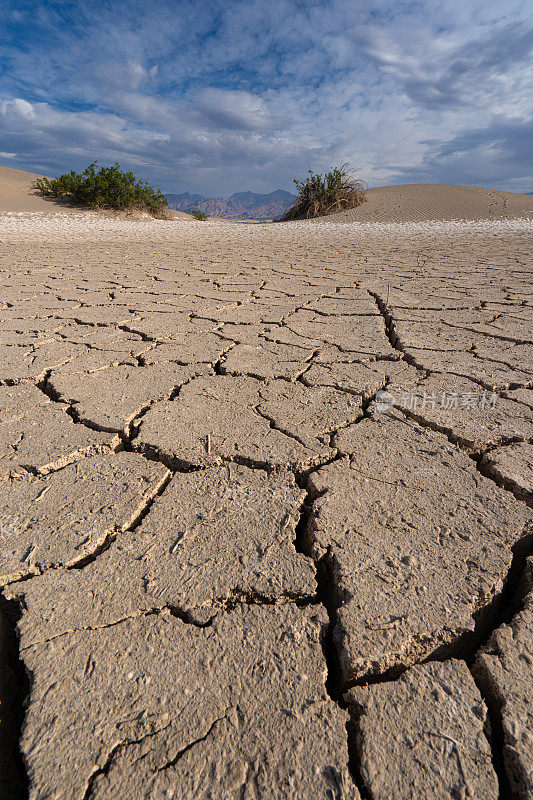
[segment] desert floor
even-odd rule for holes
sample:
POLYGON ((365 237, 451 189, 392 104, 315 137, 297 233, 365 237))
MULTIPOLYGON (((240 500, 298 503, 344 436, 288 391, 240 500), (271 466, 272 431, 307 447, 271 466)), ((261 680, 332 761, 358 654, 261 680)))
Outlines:
POLYGON ((2 796, 68 800, 200 798, 247 800, 521 798, 533 797, 533 633, 531 493, 533 483, 531 225, 525 218, 459 222, 300 222, 281 225, 117 220, 79 212, 45 214, 40 208, 0 216, 2 373, 0 434, 2 586, 2 796))

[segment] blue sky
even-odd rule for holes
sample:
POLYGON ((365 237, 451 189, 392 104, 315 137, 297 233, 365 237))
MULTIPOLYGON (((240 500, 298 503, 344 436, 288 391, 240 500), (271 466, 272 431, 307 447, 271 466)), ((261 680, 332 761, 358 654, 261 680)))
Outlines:
POLYGON ((349 161, 369 185, 423 182, 470 184, 533 192, 533 17, 525 0, 435 0, 387 2, 380 0, 336 0, 313 2, 298 0, 127 0, 3 1, 0 16, 0 164, 50 174, 86 166, 93 158, 105 163, 116 160, 169 191, 224 195, 241 190, 266 191, 292 187, 291 178, 349 161))

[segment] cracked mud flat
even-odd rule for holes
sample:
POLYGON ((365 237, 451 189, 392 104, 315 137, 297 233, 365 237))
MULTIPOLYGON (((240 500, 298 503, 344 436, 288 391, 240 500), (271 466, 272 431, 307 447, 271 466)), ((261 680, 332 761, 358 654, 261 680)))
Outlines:
POLYGON ((195 798, 451 799, 532 798, 533 648, 531 591, 533 431, 531 224, 523 220, 472 223, 244 225, 122 221, 85 214, 26 213, 0 218, 1 282, 0 469, 1 503, 0 700, 0 797, 79 800, 195 798))

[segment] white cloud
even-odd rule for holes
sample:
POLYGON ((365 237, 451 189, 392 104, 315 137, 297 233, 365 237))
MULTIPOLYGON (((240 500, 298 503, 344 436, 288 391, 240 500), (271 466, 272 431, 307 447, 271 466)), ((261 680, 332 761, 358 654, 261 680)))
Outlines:
POLYGON ((32 104, 21 98, 14 98, 16 99, 0 101, 0 115, 11 122, 15 122, 21 120, 26 120, 34 117, 34 109, 32 104))
POLYGON ((116 90, 131 91, 135 91, 142 85, 147 83, 156 77, 158 69, 157 64, 148 69, 137 60, 128 60, 125 64, 110 62, 106 64, 98 65, 94 71, 94 78, 104 85, 106 84, 116 90))
POLYGON ((218 128, 240 130, 260 130, 270 126, 271 119, 265 101, 260 97, 245 91, 239 91, 208 87, 197 93, 194 99, 194 105, 208 124, 218 128))

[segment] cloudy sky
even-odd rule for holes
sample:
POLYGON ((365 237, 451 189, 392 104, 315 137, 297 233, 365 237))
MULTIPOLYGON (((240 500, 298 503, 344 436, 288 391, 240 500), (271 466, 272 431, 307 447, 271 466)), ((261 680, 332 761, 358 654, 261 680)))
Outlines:
POLYGON ((369 185, 423 182, 467 184, 533 192, 533 77, 532 73, 533 23, 530 0, 318 0, 49 0, 3 0, 0 15, 0 164, 50 174, 86 166, 90 160, 116 161, 167 190, 226 196, 238 190, 268 191, 292 187, 291 177, 349 161, 369 185))

